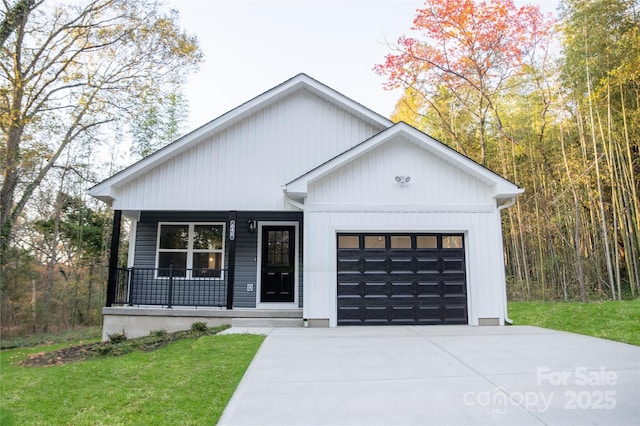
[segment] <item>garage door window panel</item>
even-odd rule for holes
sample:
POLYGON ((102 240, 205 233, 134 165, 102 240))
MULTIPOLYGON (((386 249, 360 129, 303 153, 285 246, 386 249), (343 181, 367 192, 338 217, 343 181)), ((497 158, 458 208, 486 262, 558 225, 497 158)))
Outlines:
POLYGON ((437 236, 428 236, 418 235, 420 236, 416 236, 416 248, 421 249, 436 249, 438 248, 437 243, 437 236))
POLYGON ((385 236, 377 235, 366 235, 364 238, 364 249, 386 249, 386 240, 385 236))
POLYGON ((390 239, 390 245, 391 249, 411 249, 412 247, 412 240, 411 236, 391 236, 390 239))
POLYGON ((355 235, 339 235, 338 238, 338 249, 360 249, 360 237, 355 235))
POLYGON ((442 248, 445 249, 459 249, 463 247, 463 241, 462 236, 443 236, 442 239, 442 248))

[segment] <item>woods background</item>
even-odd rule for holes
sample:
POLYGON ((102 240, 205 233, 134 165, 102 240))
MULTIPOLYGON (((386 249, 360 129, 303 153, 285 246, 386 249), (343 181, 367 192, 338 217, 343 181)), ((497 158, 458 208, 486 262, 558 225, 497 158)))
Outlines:
MULTIPOLYGON (((592 300, 637 298, 640 291, 640 44, 639 5, 636 0, 562 1, 557 19, 531 6, 515 7, 511 1, 431 0, 416 12, 415 23, 373 70, 387 78, 386 87, 405 89, 391 119, 406 121, 527 190, 503 216, 508 293, 511 300, 592 300)), ((0 193, 2 227, 0 285, 2 334, 13 335, 99 324, 105 296, 111 211, 85 195, 85 189, 178 137, 188 109, 181 93, 181 83, 202 59, 196 38, 178 28, 178 14, 149 1, 99 0, 74 2, 62 8, 42 1, 5 2, 0 34, 0 110, 2 186, 0 193)))

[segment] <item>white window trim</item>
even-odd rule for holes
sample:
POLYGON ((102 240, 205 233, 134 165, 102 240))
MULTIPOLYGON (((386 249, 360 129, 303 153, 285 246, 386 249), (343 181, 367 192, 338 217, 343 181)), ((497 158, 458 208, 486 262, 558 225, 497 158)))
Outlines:
MULTIPOLYGON (((224 279, 225 251, 226 251, 226 222, 158 222, 155 255, 155 272, 154 274, 156 279, 168 279, 169 277, 158 276, 160 247, 161 227, 164 225, 188 225, 188 234, 186 266, 187 271, 184 277, 172 277, 175 279, 193 279, 191 275, 193 267, 193 253, 208 253, 212 252, 216 253, 221 252, 221 273, 220 277, 194 277, 200 280, 204 280, 208 279, 215 280, 219 280, 224 279), (222 226, 222 248, 218 250, 193 249, 194 233, 194 229, 195 225, 211 225, 222 226)), ((172 252, 181 253, 186 251, 183 249, 162 249, 163 252, 172 252)))

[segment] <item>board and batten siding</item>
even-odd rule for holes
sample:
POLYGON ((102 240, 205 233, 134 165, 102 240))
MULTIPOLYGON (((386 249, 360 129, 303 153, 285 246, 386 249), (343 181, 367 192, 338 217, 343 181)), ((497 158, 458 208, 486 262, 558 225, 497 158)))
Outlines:
POLYGON ((502 323, 504 316, 504 271, 500 215, 493 195, 494 188, 414 143, 400 137, 377 147, 310 184, 305 202, 305 282, 304 317, 311 319, 328 319, 331 327, 337 324, 337 252, 336 233, 348 232, 464 233, 467 285, 468 317, 470 324, 477 325, 480 318, 494 318, 502 323), (396 182, 395 176, 411 177, 410 181, 404 184, 396 182))
MULTIPOLYGON (((238 212, 236 220, 236 264, 234 290, 234 307, 241 308, 256 308, 256 289, 258 268, 257 261, 257 231, 251 234, 248 230, 248 220, 269 221, 298 221, 302 230, 302 222, 303 216, 301 212, 238 212), (247 284, 253 284, 254 291, 247 291, 247 284)), ((158 222, 224 222, 228 233, 229 212, 142 212, 140 219, 136 227, 136 232, 134 262, 134 268, 156 268, 158 222)), ((300 246, 299 299, 299 305, 302 306, 303 285, 302 268, 302 242, 298 241, 300 246)), ((225 241, 224 270, 228 270, 228 241, 225 241)))
POLYGON ((360 205, 365 204, 381 207, 392 205, 464 206, 465 209, 476 208, 488 209, 495 206, 490 187, 462 170, 436 157, 425 149, 409 141, 399 138, 376 148, 310 185, 306 205, 339 204, 360 205), (400 184, 395 180, 395 176, 411 178, 407 184, 400 184))
POLYGON ((384 129, 351 114, 307 90, 298 90, 249 116, 229 127, 219 130, 197 144, 143 175, 119 188, 112 208, 126 210, 170 210, 178 206, 185 210, 292 210, 291 206, 284 202, 281 186, 379 132, 384 129))
POLYGON ((492 212, 429 211, 428 206, 422 211, 389 210, 384 212, 378 211, 314 211, 312 206, 305 210, 305 232, 304 261, 306 266, 305 279, 304 316, 311 319, 329 319, 330 326, 336 326, 337 322, 336 310, 337 296, 337 251, 336 234, 343 232, 390 232, 425 233, 438 232, 463 233, 465 240, 468 312, 469 324, 478 325, 479 318, 497 318, 502 321, 504 314, 504 266, 502 254, 502 237, 500 231, 500 218, 497 209, 492 212))

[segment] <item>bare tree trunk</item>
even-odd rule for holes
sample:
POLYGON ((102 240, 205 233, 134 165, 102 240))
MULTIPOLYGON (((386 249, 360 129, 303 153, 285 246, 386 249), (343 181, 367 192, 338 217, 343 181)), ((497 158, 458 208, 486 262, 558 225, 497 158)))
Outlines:
POLYGON ((563 159, 567 176, 569 182, 569 186, 573 195, 574 205, 574 243, 576 259, 577 276, 580 290, 581 301, 588 302, 588 296, 585 283, 583 263, 580 247, 580 204, 579 199, 573 180, 569 166, 565 148, 564 136, 564 132, 562 128, 562 124, 560 124, 560 137, 563 159))
POLYGON ((60 188, 57 194, 54 207, 54 226, 50 244, 50 251, 46 271, 44 297, 43 308, 43 330, 45 333, 49 331, 50 320, 52 316, 51 307, 51 301, 54 283, 55 268, 57 264, 58 254, 58 248, 60 228, 60 222, 61 210, 63 199, 63 194, 62 190, 64 179, 64 175, 60 182, 60 188))
MULTIPOLYGON (((625 158, 625 162, 627 166, 624 170, 629 182, 627 186, 631 193, 630 201, 623 204, 630 207, 623 209, 628 213, 629 243, 629 248, 630 255, 626 256, 628 272, 630 279, 630 291, 634 298, 640 291, 640 252, 640 230, 638 225, 640 224, 640 198, 637 192, 637 187, 633 156, 632 156, 626 112, 624 90, 620 85, 621 109, 621 113, 623 125, 625 146, 620 152, 624 152, 625 158)), ((640 97, 637 98, 640 102, 640 97)))
MULTIPOLYGON (((593 108, 590 71, 588 59, 587 58, 585 71, 586 73, 587 95, 589 110, 589 122, 591 134, 593 153, 593 159, 595 166, 596 180, 598 192, 599 210, 603 240, 605 248, 605 254, 608 279, 608 283, 611 289, 612 299, 616 300, 616 291, 614 283, 613 272, 611 261, 611 252, 610 248, 606 222, 606 216, 602 193, 603 192, 599 161, 599 156, 597 146, 597 141, 593 108)), ((585 57, 588 58, 588 52, 587 38, 585 36, 585 57)))
MULTIPOLYGON (((517 233, 516 231, 511 209, 507 209, 508 215, 510 222, 511 232, 514 234, 513 239, 514 241, 513 246, 516 253, 516 258, 520 257, 521 261, 517 264, 522 265, 522 270, 520 273, 524 272, 524 278, 526 285, 526 296, 527 300, 531 300, 531 285, 529 272, 527 255, 524 238, 524 233, 522 228, 523 220, 522 218, 521 203, 517 201, 516 206, 516 221, 518 225, 517 233), (519 242, 519 248, 518 245, 518 240, 519 242)), ((512 160, 514 178, 517 182, 518 177, 515 161, 515 144, 511 144, 511 162, 512 160)))
POLYGON ((36 280, 32 280, 32 301, 31 306, 32 332, 34 335, 37 331, 37 297, 36 280))

